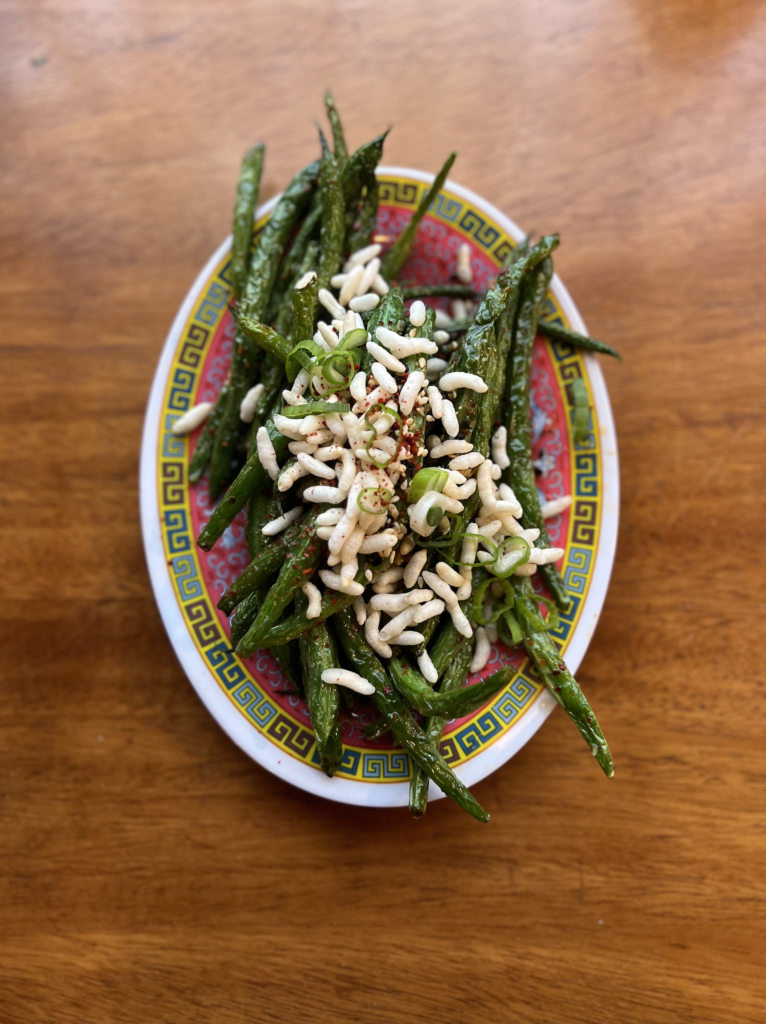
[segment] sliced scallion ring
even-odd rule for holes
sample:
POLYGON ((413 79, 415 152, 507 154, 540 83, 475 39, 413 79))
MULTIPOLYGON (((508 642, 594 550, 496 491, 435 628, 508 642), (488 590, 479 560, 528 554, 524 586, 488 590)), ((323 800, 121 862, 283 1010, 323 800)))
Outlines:
POLYGON ((365 447, 365 450, 372 463, 378 468, 383 469, 398 458, 402 445, 403 421, 401 416, 397 410, 393 409, 381 402, 377 402, 364 413, 364 421, 373 432, 373 437, 368 440, 365 447), (397 421, 399 428, 399 437, 396 452, 384 463, 378 462, 375 457, 371 455, 370 449, 378 434, 377 430, 374 424, 369 420, 369 416, 377 410, 380 410, 383 414, 392 416, 397 421))
POLYGON ((445 515, 445 511, 438 505, 434 505, 427 510, 426 519, 429 526, 434 527, 438 526, 441 522, 445 515))
POLYGON ((545 621, 546 629, 553 631, 559 629, 560 621, 559 610, 554 601, 550 599, 538 596, 538 601, 546 606, 548 610, 548 615, 545 621))
POLYGON ((499 579, 490 577, 480 583, 473 595, 473 614, 476 621, 479 625, 485 626, 489 624, 496 623, 505 612, 513 608, 515 601, 514 591, 510 583, 505 579, 499 579), (489 620, 485 620, 483 616, 483 598, 488 587, 495 582, 499 582, 503 588, 505 596, 504 602, 495 608, 489 620))
POLYGON ((506 609, 498 623, 502 622, 507 626, 512 642, 510 646, 513 646, 522 642, 523 634, 517 618, 513 611, 507 610, 506 609))
POLYGON ((301 367, 311 372, 317 358, 324 355, 324 350, 315 342, 311 339, 307 339, 298 342, 287 356, 285 366, 289 382, 293 382, 301 367))
POLYGON ((348 385, 354 374, 354 364, 352 356, 347 352, 342 352, 337 349, 324 357, 319 365, 321 375, 326 382, 332 385, 348 385), (343 364, 340 370, 337 365, 339 361, 343 364))
POLYGON ((390 489, 383 487, 365 487, 361 491, 357 498, 357 504, 361 512, 376 515, 381 514, 387 509, 393 498, 393 493, 390 489))
POLYGON ((431 491, 442 492, 449 479, 449 472, 445 469, 430 467, 421 470, 414 475, 407 493, 407 502, 413 504, 420 500, 426 492, 431 491))
POLYGON ((346 333, 334 351, 337 352, 350 350, 365 345, 368 339, 368 334, 365 328, 356 328, 346 333))
POLYGON ((530 545, 522 538, 517 536, 508 538, 502 542, 492 563, 485 563, 485 567, 491 571, 495 577, 502 580, 508 577, 517 569, 528 562, 530 553, 530 545), (516 558, 512 558, 514 551, 518 553, 516 558))
POLYGON ((535 602, 529 601, 518 601, 516 607, 516 615, 523 625, 525 633, 544 632, 548 628, 540 613, 536 601, 540 599, 535 594, 535 602))

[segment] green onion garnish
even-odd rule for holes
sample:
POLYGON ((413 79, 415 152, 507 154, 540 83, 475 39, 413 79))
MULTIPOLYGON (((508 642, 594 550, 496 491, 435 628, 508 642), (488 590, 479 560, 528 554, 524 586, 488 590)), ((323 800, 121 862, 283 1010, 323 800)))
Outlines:
POLYGON ((449 472, 445 469, 429 467, 421 470, 413 477, 407 493, 407 501, 414 504, 429 491, 442 492, 449 479, 449 472))
POLYGON ((357 505, 362 512, 375 515, 382 514, 391 502, 393 498, 393 493, 390 489, 383 487, 365 487, 361 491, 357 498, 357 505), (369 507, 373 505, 377 505, 377 507, 369 507))
POLYGON ((289 382, 293 382, 301 367, 311 372, 317 356, 324 356, 324 351, 317 343, 310 339, 306 339, 297 343, 287 356, 285 366, 289 382))
POLYGON ((365 412, 364 417, 364 421, 373 432, 373 437, 369 439, 365 446, 365 450, 372 463, 378 468, 383 469, 398 458, 402 446, 403 420, 399 413, 395 410, 380 402, 378 402, 365 412), (377 430, 374 424, 370 422, 369 415, 374 413, 376 410, 380 410, 383 414, 392 416, 398 422, 399 428, 399 436, 397 448, 395 454, 389 457, 385 463, 378 462, 370 453, 370 448, 372 444, 378 436, 377 430))
POLYGON ((366 343, 368 338, 367 330, 360 328, 356 328, 346 333, 334 351, 336 352, 347 351, 354 348, 360 347, 366 343))
POLYGON ((483 580, 473 595, 473 614, 478 624, 484 626, 497 622, 503 614, 513 608, 515 601, 515 595, 511 584, 505 579, 498 579, 488 578, 483 580), (483 619, 483 598, 488 586, 495 582, 500 582, 505 595, 505 600, 495 608, 489 620, 483 619))
POLYGON ((428 509, 426 516, 427 522, 429 526, 434 527, 438 526, 446 514, 440 505, 434 505, 428 509))
POLYGON ((520 643, 523 639, 523 635, 516 615, 511 610, 507 610, 503 613, 502 620, 507 626, 511 637, 512 643, 508 646, 513 646, 520 643))
POLYGON ((344 414, 350 411, 350 407, 349 403, 341 402, 332 402, 319 399, 309 404, 309 410, 311 414, 329 414, 331 413, 344 414))
POLYGON ((308 415, 321 415, 333 413, 341 415, 350 411, 350 406, 348 403, 317 400, 311 402, 293 406, 284 406, 280 414, 288 418, 294 419, 302 418, 308 415))
POLYGON ((332 385, 348 385, 354 374, 354 364, 352 356, 347 352, 339 352, 337 349, 324 357, 319 364, 321 375, 326 382, 332 385), (338 367, 338 362, 342 364, 338 367))
MULTIPOLYGON (((542 617, 536 603, 533 608, 529 606, 527 602, 519 602, 516 606, 516 614, 523 624, 525 633, 542 632, 546 631, 548 627, 542 617)), ((535 595, 537 601, 543 600, 535 595)))
POLYGON ((554 601, 550 599, 538 596, 538 601, 545 605, 548 610, 548 615, 545 622, 547 630, 555 630, 559 628, 560 622, 559 610, 554 601))
POLYGON ((500 545, 493 563, 485 563, 485 568, 489 569, 498 579, 504 579, 508 577, 517 569, 529 560, 530 546, 522 537, 509 537, 500 545), (506 558, 514 552, 518 552, 518 557, 512 561, 507 569, 498 570, 498 564, 504 565, 506 558))

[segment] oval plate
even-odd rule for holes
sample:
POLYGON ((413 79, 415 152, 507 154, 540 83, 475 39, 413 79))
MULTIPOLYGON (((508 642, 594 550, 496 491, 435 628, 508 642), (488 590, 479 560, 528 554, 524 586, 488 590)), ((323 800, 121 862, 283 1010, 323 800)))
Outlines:
MULTIPOLYGON (((176 316, 162 352, 149 399, 142 442, 140 484, 142 528, 150 576, 163 621, 180 662, 206 707, 235 743, 266 769, 309 792, 342 802, 372 806, 399 806, 408 804, 409 757, 385 738, 368 742, 362 732, 373 716, 365 705, 342 717, 344 756, 342 767, 332 780, 320 771, 307 710, 267 651, 244 661, 230 651, 228 619, 215 608, 220 596, 248 562, 242 512, 209 554, 201 551, 194 541, 212 511, 205 479, 190 487, 186 469, 199 432, 182 439, 169 432, 173 423, 189 406, 216 397, 229 366, 234 326, 228 311, 230 237, 222 244, 199 275, 176 316)), ((554 635, 573 673, 578 668, 595 629, 610 578, 617 536, 619 493, 617 446, 611 410, 601 370, 595 359, 539 337, 535 345, 532 376, 533 448, 540 490, 546 499, 572 494, 573 506, 547 523, 553 544, 566 548, 561 569, 574 604, 554 635), (590 393, 590 437, 576 446, 572 436, 572 396, 568 383, 583 377, 590 393)), ((512 661, 518 670, 509 686, 478 713, 446 725, 441 752, 465 784, 472 785, 506 762, 540 727, 556 703, 529 668, 525 655, 512 654, 498 642, 482 675, 512 661)), ((460 243, 471 245, 474 282, 483 288, 524 233, 500 211, 470 191, 448 181, 423 221, 401 280, 433 284, 451 279, 460 243)), ((381 167, 378 231, 396 237, 434 176, 407 168, 381 167)), ((561 281, 554 275, 545 313, 584 333, 585 326, 561 281)), ((261 230, 277 197, 257 210, 256 230, 261 230)), ((430 799, 444 795, 432 783, 430 799)), ((583 744, 572 728, 571 744, 583 744)))

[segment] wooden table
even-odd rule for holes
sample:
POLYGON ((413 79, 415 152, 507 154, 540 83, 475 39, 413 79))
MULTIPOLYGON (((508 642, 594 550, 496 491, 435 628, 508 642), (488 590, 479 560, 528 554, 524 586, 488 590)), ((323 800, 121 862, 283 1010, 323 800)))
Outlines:
POLYGON ((1 1022, 459 1022, 761 1022, 765 1018, 764 835, 766 673, 763 663, 764 339, 766 22, 759 2, 632 2, 316 4, 124 0, 120 5, 9 0, 2 13, 2 498, 2 600, 0 1018, 1 1022), (228 229, 237 164, 245 147, 262 138, 268 145, 265 191, 272 195, 316 149, 314 123, 325 85, 333 86, 352 144, 393 123, 385 160, 435 170, 453 145, 461 154, 452 174, 531 229, 562 232, 557 265, 593 333, 620 347, 625 363, 604 362, 620 439, 623 497, 619 549, 605 612, 579 675, 613 745, 618 775, 608 784, 563 714, 557 712, 521 753, 475 790, 493 819, 483 828, 443 800, 422 819, 325 803, 283 784, 249 761, 222 733, 191 690, 163 631, 145 569, 137 510, 137 466, 144 405, 164 335, 188 285, 228 229))

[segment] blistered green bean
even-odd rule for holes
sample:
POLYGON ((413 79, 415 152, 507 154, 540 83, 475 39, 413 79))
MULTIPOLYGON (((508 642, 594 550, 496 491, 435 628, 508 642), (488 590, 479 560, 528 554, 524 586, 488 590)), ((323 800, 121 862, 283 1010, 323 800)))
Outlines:
POLYGON ((324 97, 326 112, 331 125, 334 143, 334 154, 340 171, 343 171, 348 161, 349 157, 342 124, 335 102, 330 90, 327 90, 324 97))
POLYGON ((248 151, 243 160, 238 184, 234 210, 231 267, 231 274, 234 297, 239 301, 244 291, 247 279, 251 245, 254 226, 254 213, 258 202, 259 188, 263 164, 264 146, 261 144, 248 151))
POLYGON ((437 175, 429 189, 424 193, 416 210, 406 228, 389 249, 383 260, 381 271, 384 278, 388 281, 396 280, 409 254, 415 239, 419 226, 429 207, 440 191, 445 181, 457 154, 452 152, 437 175))

